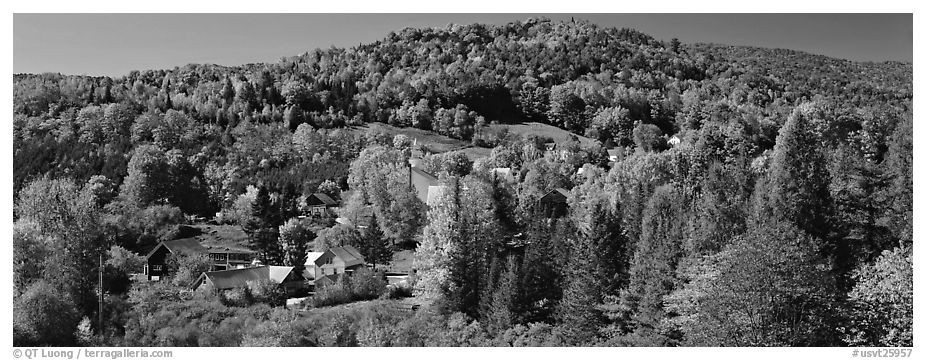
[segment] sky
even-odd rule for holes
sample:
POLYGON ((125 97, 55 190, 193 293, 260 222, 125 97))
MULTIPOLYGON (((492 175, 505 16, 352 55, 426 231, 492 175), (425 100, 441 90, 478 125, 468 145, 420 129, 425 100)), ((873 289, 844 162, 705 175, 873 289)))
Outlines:
POLYGON ((228 65, 278 61, 281 57, 297 55, 316 48, 349 47, 382 39, 388 32, 410 27, 443 27, 450 23, 466 24, 472 23, 504 24, 512 21, 543 16, 556 20, 585 19, 602 26, 627 27, 636 29, 662 40, 677 38, 684 43, 708 42, 722 44, 794 49, 854 61, 913 61, 913 14, 26 14, 18 13, 13 15, 13 73, 58 72, 68 74, 121 76, 133 70, 170 69, 190 63, 210 63, 228 65))

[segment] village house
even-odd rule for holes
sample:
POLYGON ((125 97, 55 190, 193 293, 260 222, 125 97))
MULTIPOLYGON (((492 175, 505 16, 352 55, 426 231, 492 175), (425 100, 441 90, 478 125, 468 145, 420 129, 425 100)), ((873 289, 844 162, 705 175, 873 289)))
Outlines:
POLYGON ((236 288, 248 287, 252 288, 262 283, 281 284, 289 297, 304 287, 304 278, 291 266, 258 266, 246 268, 205 272, 201 274, 193 284, 192 288, 197 291, 215 293, 236 288))
POLYGON ((543 195, 538 201, 540 210, 545 218, 558 218, 566 215, 568 208, 567 200, 570 192, 562 188, 556 188, 543 195))
POLYGON ((326 277, 349 274, 365 266, 365 261, 363 257, 356 248, 348 245, 339 247, 330 248, 324 252, 308 252, 305 267, 305 278, 314 280, 314 284, 318 286, 320 282, 332 281, 332 278, 322 280, 326 277))

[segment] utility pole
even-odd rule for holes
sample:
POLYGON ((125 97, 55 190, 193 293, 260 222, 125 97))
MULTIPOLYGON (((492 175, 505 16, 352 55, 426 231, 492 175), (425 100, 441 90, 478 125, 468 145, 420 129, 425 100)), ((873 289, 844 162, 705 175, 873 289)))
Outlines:
POLYGON ((102 251, 99 256, 99 288, 98 311, 98 318, 99 320, 98 333, 102 335, 103 327, 103 303, 104 299, 103 278, 103 256, 102 251))

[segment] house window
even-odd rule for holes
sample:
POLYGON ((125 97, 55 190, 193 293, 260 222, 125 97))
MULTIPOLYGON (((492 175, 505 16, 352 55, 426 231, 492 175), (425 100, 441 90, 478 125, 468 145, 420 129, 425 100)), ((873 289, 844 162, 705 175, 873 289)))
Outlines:
POLYGON ((162 272, 163 268, 163 265, 151 265, 151 271, 155 273, 157 273, 162 272))

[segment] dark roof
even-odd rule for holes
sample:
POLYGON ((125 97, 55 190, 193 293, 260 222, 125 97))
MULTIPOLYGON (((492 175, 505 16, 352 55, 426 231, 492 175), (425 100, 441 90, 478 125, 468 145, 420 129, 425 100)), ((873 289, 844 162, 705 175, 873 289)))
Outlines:
POLYGON ((196 238, 187 238, 168 241, 164 241, 160 243, 145 256, 150 258, 159 248, 163 247, 172 253, 176 253, 180 251, 188 253, 199 253, 204 254, 208 253, 208 249, 202 246, 196 238))
POLYGON ((326 194, 322 193, 312 193, 306 200, 309 205, 316 205, 337 206, 338 202, 326 194), (317 201, 311 201, 314 197, 317 201))
POLYGON ((555 188, 541 197, 540 201, 548 201, 565 202, 568 197, 569 191, 562 188, 555 188))
POLYGON ((194 288, 198 288, 207 277, 216 289, 221 290, 247 286, 248 284, 262 281, 276 283, 282 283, 292 271, 294 267, 282 266, 260 266, 249 268, 204 272, 194 284, 194 288))

